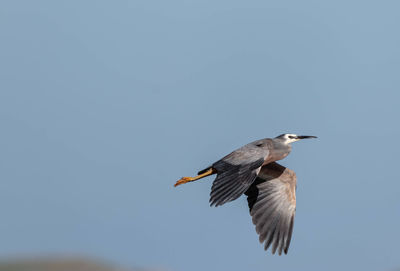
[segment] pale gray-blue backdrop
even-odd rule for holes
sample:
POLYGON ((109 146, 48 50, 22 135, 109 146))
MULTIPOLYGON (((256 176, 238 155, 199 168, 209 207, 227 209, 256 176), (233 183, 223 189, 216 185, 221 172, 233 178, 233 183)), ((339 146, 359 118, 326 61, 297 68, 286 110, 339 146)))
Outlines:
POLYGON ((126 266, 154 266, 176 271, 193 270, 391 270, 400 266, 399 232, 400 224, 399 122, 400 112, 400 5, 398 1, 264 1, 211 0, 83 1, 4 1, 0 2, 0 257, 55 255, 83 255, 103 259, 126 266), (292 244, 287 256, 273 256, 263 251, 253 227, 244 197, 218 208, 209 208, 208 199, 212 178, 176 188, 171 187, 180 176, 191 175, 236 148, 255 139, 274 136, 287 132, 316 135, 318 139, 295 143, 292 154, 282 162, 298 174, 298 203, 292 244))

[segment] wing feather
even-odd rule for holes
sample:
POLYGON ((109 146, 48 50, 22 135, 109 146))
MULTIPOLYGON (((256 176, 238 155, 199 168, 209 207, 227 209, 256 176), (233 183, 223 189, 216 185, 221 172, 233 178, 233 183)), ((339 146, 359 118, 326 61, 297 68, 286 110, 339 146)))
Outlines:
POLYGON ((218 206, 230 201, 234 200, 241 196, 249 187, 253 183, 257 176, 263 163, 264 163, 264 157, 257 160, 247 164, 243 164, 237 165, 231 164, 223 160, 216 162, 213 166, 217 171, 217 176, 213 183, 210 195, 210 205, 213 206, 213 205, 218 206))
MULTIPOLYGON (((210 195, 210 205, 218 206, 236 199, 246 192, 257 176, 262 166, 266 160, 270 158, 271 139, 264 139, 255 141, 243 146, 227 155, 207 168, 212 168, 216 171, 217 176, 213 183, 210 195)), ((206 172, 206 168, 198 173, 206 172)))
POLYGON ((261 243, 264 243, 265 250, 272 246, 271 250, 273 254, 277 252, 280 256, 283 252, 287 254, 291 239, 293 229, 296 204, 296 198, 295 194, 296 186, 296 174, 291 170, 282 166, 277 163, 273 162, 262 167, 256 179, 246 192, 251 216, 261 243))

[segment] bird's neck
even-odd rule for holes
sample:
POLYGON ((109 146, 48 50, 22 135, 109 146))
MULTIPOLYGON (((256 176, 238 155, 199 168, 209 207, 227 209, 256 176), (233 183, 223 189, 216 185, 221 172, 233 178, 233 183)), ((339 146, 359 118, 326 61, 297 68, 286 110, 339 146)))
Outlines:
POLYGON ((283 159, 291 152, 291 145, 284 142, 281 142, 277 141, 279 142, 274 142, 273 155, 273 156, 276 162, 277 161, 283 159))

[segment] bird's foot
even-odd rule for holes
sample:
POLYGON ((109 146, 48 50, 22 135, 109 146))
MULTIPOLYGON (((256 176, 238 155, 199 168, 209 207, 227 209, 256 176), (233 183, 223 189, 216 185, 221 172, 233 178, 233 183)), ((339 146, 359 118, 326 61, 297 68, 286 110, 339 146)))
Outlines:
POLYGON ((182 184, 193 181, 195 178, 191 177, 183 177, 175 183, 174 186, 175 187, 182 184))

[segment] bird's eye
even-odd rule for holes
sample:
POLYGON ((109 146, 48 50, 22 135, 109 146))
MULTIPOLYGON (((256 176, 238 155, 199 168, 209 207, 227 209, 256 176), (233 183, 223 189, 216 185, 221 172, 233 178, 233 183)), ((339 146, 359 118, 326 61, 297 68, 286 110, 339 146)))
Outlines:
POLYGON ((287 136, 291 139, 295 139, 295 136, 287 136))

